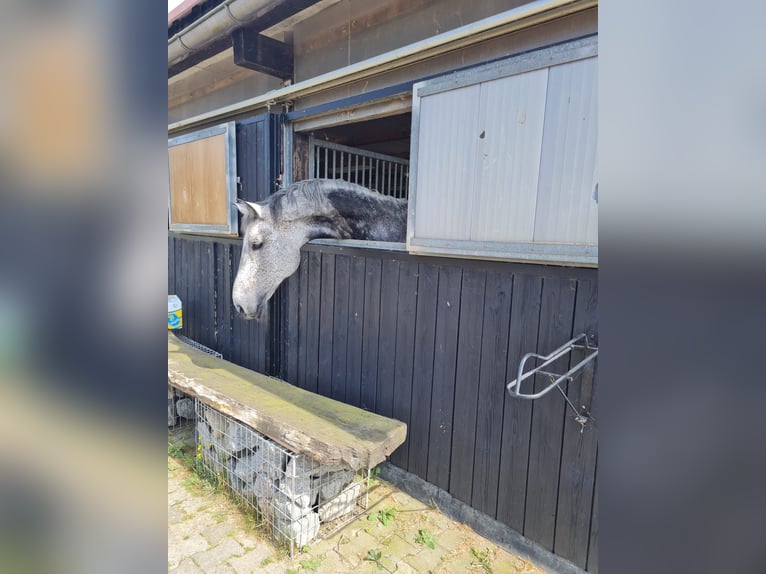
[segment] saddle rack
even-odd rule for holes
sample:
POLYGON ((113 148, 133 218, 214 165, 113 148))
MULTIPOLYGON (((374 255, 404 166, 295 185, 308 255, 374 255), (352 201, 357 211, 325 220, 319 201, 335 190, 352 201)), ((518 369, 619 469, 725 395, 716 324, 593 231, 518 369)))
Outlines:
POLYGON ((571 381, 585 366, 596 358, 598 354, 598 347, 589 345, 587 335, 583 332, 547 355, 541 355, 531 352, 524 355, 519 363, 516 379, 507 384, 506 388, 511 396, 515 398, 532 400, 540 398, 556 388, 560 391, 576 414, 576 421, 584 427, 590 418, 586 414, 580 413, 569 400, 559 385, 565 381, 571 381), (547 366, 575 349, 582 350, 586 353, 590 352, 586 357, 563 374, 555 373, 543 370, 547 366), (538 392, 534 393, 521 393, 521 384, 524 380, 536 374, 546 375, 550 379, 550 384, 538 392), (524 367, 527 361, 532 358, 539 359, 543 361, 539 366, 524 372, 524 367))

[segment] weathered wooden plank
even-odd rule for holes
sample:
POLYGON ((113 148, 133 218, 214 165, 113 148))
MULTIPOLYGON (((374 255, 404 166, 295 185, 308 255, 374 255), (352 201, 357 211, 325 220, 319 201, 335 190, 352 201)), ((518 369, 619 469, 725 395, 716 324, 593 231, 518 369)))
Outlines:
POLYGON ((477 409, 483 322, 483 312, 485 297, 486 273, 482 271, 463 272, 463 278, 460 302, 460 314, 458 340, 453 431, 451 451, 451 464, 450 493, 467 504, 471 503, 474 462, 476 419, 477 409))
POLYGON ((321 274, 322 257, 320 253, 312 252, 308 254, 308 281, 306 285, 307 295, 307 326, 305 334, 306 340, 306 368, 305 389, 316 393, 318 386, 319 344, 320 314, 321 274))
POLYGON ((207 242, 200 242, 202 271, 201 274, 201 287, 203 291, 204 314, 203 323, 203 344, 217 350, 216 331, 215 299, 216 295, 215 270, 214 244, 207 242))
POLYGON ((394 259, 386 259, 382 263, 379 346, 377 387, 376 392, 376 412, 385 416, 392 416, 396 357, 396 330, 399 276, 399 261, 394 259))
POLYGON ((284 342, 282 354, 283 358, 284 377, 286 381, 297 385, 298 370, 299 326, 298 318, 300 307, 300 272, 295 272, 286 282, 286 297, 283 302, 282 317, 282 323, 279 331, 284 334, 283 340, 284 342))
MULTIPOLYGON (((248 359, 248 353, 245 344, 248 340, 243 337, 244 324, 244 320, 240 314, 235 312, 232 316, 232 362, 240 365, 246 363, 248 359)), ((241 245, 232 245, 232 264, 231 275, 232 285, 239 264, 241 253, 241 245)))
POLYGON ((475 440, 474 465, 471 506, 494 518, 496 512, 499 480, 499 465, 502 434, 503 406, 505 398, 506 370, 508 350, 508 339, 513 282, 513 276, 509 273, 499 273, 491 270, 487 275, 486 291, 483 314, 484 322, 482 333, 481 355, 475 440))
POLYGON ((230 295, 225 286, 226 267, 225 264, 225 252, 226 244, 212 243, 214 259, 214 334, 215 344, 214 348, 223 354, 224 358, 229 358, 229 342, 227 338, 228 331, 226 327, 229 308, 231 306, 230 295))
POLYGON ((598 494, 598 472, 596 467, 596 472, 594 482, 594 488, 592 510, 592 518, 590 528, 590 534, 588 546, 588 554, 586 570, 595 574, 598 574, 599 556, 598 549, 599 527, 598 494))
POLYGON ((168 240, 168 294, 175 294, 175 238, 169 235, 168 240))
POLYGON ((308 283, 309 259, 308 252, 302 251, 301 256, 301 262, 298 270, 299 278, 300 291, 298 299, 298 323, 297 327, 299 336, 298 338, 297 359, 297 377, 295 381, 290 381, 302 388, 306 388, 307 343, 308 315, 308 295, 310 288, 308 283))
POLYGON ((348 306, 349 304, 347 353, 346 366, 346 403, 356 406, 361 406, 361 385, 362 347, 364 312, 365 259, 360 257, 352 257, 350 266, 348 306))
MULTIPOLYGON (((415 325, 418 293, 418 264, 408 262, 400 264, 398 291, 396 349, 396 362, 394 372, 394 389, 392 417, 410 425, 411 415, 410 411, 412 399, 413 373, 415 325)), ((409 455, 409 446, 406 440, 391 456, 391 463, 406 469, 409 455)))
POLYGON ((330 397, 337 400, 345 401, 347 380, 346 380, 348 332, 349 298, 349 284, 350 262, 349 258, 345 256, 336 256, 335 265, 334 296, 333 304, 332 353, 332 373, 330 397))
POLYGON ((366 260, 365 271, 364 318, 362 348, 362 364, 360 381, 361 407, 368 410, 376 411, 376 393, 378 377, 378 350, 380 323, 380 312, 382 272, 382 263, 380 259, 366 260))
MULTIPOLYGON (((559 393, 554 391, 534 401, 533 410, 524 534, 549 550, 553 550, 562 444, 565 401, 559 393)), ((571 338, 574 303, 576 291, 576 280, 564 278, 547 279, 543 281, 542 303, 540 317, 540 328, 537 350, 538 354, 547 354, 571 338)), ((564 357, 545 368, 551 372, 565 372, 567 363, 564 357)), ((544 375, 535 375, 534 390, 539 391, 550 382, 544 375)))
POLYGON ((222 248, 223 261, 222 270, 223 280, 224 302, 223 314, 224 320, 223 328, 225 332, 224 338, 225 344, 225 351, 221 351, 225 359, 231 360, 233 349, 233 325, 234 315, 237 313, 232 302, 232 292, 234 276, 233 263, 233 250, 231 245, 223 243, 222 248))
POLYGON ((217 359, 182 342, 168 332, 168 379, 173 385, 218 410, 243 422, 287 448, 309 456, 327 464, 345 464, 356 470, 369 468, 383 461, 406 437, 406 427, 404 423, 387 418, 311 393, 280 380, 260 374, 223 360, 217 359))
POLYGON ((333 313, 335 278, 335 255, 329 254, 322 254, 321 275, 320 312, 317 393, 330 397, 332 388, 332 360, 333 338, 333 313))
MULTIPOLYGON (((189 289, 189 299, 188 308, 189 328, 188 335, 192 340, 199 341, 200 335, 199 331, 200 319, 203 312, 200 302, 200 293, 201 289, 199 272, 195 272, 188 277, 189 289)), ((199 247, 199 241, 194 240, 188 243, 189 260, 190 262, 188 269, 192 269, 199 270, 200 266, 199 247)))
MULTIPOLYGON (((497 509, 497 519, 520 533, 524 531, 528 465, 532 409, 532 401, 511 398, 505 391, 503 413, 497 509)), ((542 284, 542 278, 525 274, 514 274, 508 347, 507 379, 511 380, 515 378, 518 365, 523 355, 537 347, 542 284)))
POLYGON ((453 422, 453 414, 458 333, 458 322, 460 314, 460 297, 462 269, 454 267, 442 267, 439 272, 439 278, 435 340, 433 384, 429 437, 427 480, 444 490, 448 490, 450 481, 450 462, 453 422))
POLYGON ((438 293, 438 267, 424 263, 419 265, 418 292, 414 349, 412 400, 408 440, 409 446, 408 471, 424 479, 427 477, 429 432, 434 363, 434 346, 438 293))
MULTIPOLYGON (((584 569, 587 561, 595 470, 597 442, 596 427, 591 423, 583 429, 576 421, 571 408, 567 408, 565 414, 564 433, 555 530, 554 552, 584 569)), ((573 330, 573 336, 580 333, 593 334, 597 333, 597 312, 598 286, 595 280, 578 282, 573 330)), ((570 401, 579 409, 586 407, 594 419, 598 420, 595 390, 595 363, 591 362, 575 380, 568 385, 567 394, 570 401)), ((581 350, 573 350, 567 366, 572 367, 587 355, 581 350)))

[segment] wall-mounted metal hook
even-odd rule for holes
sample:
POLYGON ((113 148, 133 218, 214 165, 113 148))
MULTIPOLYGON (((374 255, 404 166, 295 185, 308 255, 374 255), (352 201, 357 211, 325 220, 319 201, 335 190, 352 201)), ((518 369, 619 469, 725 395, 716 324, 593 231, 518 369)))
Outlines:
MULTIPOLYGON (((528 353, 523 356, 519 364, 517 372, 517 378, 510 382, 506 388, 512 397, 533 400, 543 396, 555 388, 559 388, 560 392, 565 395, 558 385, 565 381, 572 381, 575 375, 598 355, 598 348, 589 345, 587 334, 582 333, 547 355, 540 355, 536 353, 528 353), (571 352, 574 349, 580 349, 586 352, 593 351, 565 373, 559 374, 541 370, 553 362, 571 352), (547 375, 551 381, 549 385, 537 393, 521 393, 521 382, 537 373, 547 375), (524 365, 530 358, 537 358, 544 362, 540 365, 524 373, 524 365), (581 340, 583 344, 578 344, 581 340)), ((578 416, 582 415, 574 409, 578 416)))

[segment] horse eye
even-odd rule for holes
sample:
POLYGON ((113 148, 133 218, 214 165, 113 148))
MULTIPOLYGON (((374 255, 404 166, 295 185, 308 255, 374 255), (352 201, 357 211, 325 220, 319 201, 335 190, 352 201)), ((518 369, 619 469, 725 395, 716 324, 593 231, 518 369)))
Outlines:
POLYGON ((251 244, 251 249, 254 251, 259 249, 262 247, 263 243, 259 243, 256 242, 252 243, 251 244))

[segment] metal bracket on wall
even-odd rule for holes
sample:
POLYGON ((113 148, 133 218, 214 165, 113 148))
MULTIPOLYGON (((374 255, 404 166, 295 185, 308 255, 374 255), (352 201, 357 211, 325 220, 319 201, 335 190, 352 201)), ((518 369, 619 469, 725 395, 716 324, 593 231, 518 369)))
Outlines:
POLYGON ((582 429, 589 419, 588 414, 579 412, 573 405, 559 385, 565 381, 570 382, 590 362, 595 359, 598 354, 598 348, 590 345, 586 334, 582 333, 547 355, 541 355, 531 352, 524 355, 519 364, 517 372, 517 378, 510 382, 506 387, 510 395, 515 398, 528 399, 532 400, 542 397, 555 388, 560 391, 569 405, 574 411, 576 415, 575 420, 581 425, 582 429), (586 357, 566 372, 561 374, 544 371, 543 368, 569 353, 574 349, 582 350, 586 353, 590 352, 586 357), (521 393, 521 382, 535 374, 547 375, 551 383, 538 393, 521 393), (532 358, 539 359, 543 361, 540 365, 524 373, 524 367, 527 361, 532 358))

